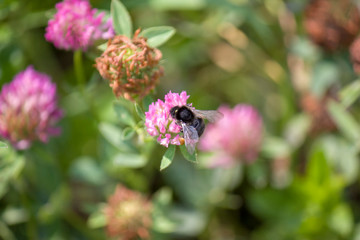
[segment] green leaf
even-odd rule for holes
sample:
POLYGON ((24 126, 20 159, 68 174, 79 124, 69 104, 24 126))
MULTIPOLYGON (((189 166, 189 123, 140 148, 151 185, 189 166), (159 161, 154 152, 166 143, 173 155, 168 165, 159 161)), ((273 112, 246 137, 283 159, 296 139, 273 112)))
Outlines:
POLYGON ((353 238, 350 239, 355 240, 360 240, 360 223, 357 223, 355 227, 354 225, 353 233, 354 231, 353 235, 353 238))
POLYGON ((112 162, 115 168, 116 167, 121 167, 138 168, 142 167, 147 164, 147 159, 143 156, 139 154, 133 153, 118 153, 112 158, 112 162))
POLYGON ((198 10, 203 8, 206 7, 206 1, 204 0, 155 0, 150 0, 149 2, 151 6, 155 9, 164 10, 162 11, 175 10, 198 10))
POLYGON ((149 108, 149 104, 150 106, 154 101, 154 99, 149 95, 148 95, 144 97, 143 102, 143 107, 146 113, 147 112, 149 108))
POLYGON ((167 41, 174 35, 176 31, 173 27, 169 26, 156 26, 158 27, 153 27, 145 29, 140 33, 140 36, 147 38, 147 42, 150 47, 158 47, 165 43, 167 41))
POLYGON ((109 142, 116 146, 118 146, 120 143, 121 145, 121 139, 122 133, 120 129, 116 126, 112 124, 106 123, 100 123, 99 128, 99 130, 105 139, 109 142))
POLYGON ((116 113, 118 117, 118 120, 123 124, 131 126, 135 126, 135 121, 132 115, 128 110, 127 108, 120 104, 116 102, 114 105, 114 108, 116 113))
POLYGON ((100 185, 105 183, 106 179, 106 175, 104 173, 102 168, 97 164, 96 160, 90 157, 84 156, 83 156, 76 159, 75 160, 71 167, 69 172, 70 172, 71 177, 78 181, 82 181, 88 183, 96 185, 100 185))
POLYGON ((326 186, 326 185, 330 180, 331 174, 331 170, 327 162, 325 154, 321 148, 317 147, 315 147, 312 151, 307 167, 307 177, 310 182, 315 185, 322 186, 326 186))
POLYGON ((114 28, 117 34, 122 35, 124 35, 130 38, 132 37, 132 31, 133 33, 132 26, 132 22, 129 14, 127 10, 123 4, 118 0, 112 0, 111 5, 111 14, 114 28))
POLYGON ((205 213, 195 208, 177 207, 175 207, 170 210, 172 219, 176 220, 176 229, 172 230, 172 234, 180 235, 195 236, 196 236, 200 234, 206 226, 207 221, 205 213))
POLYGON ((143 120, 145 120, 145 114, 143 110, 142 109, 139 104, 135 103, 135 110, 138 116, 143 120))
POLYGON ((271 137, 265 137, 264 142, 263 140, 262 148, 261 150, 264 155, 270 158, 274 158, 278 157, 289 156, 292 150, 292 149, 288 142, 281 138, 271 137))
POLYGON ((121 151, 130 151, 132 150, 130 146, 126 143, 123 140, 122 136, 123 136, 122 132, 120 128, 112 124, 106 123, 100 123, 99 128, 100 133, 101 133, 106 140, 121 151))
POLYGON ((0 148, 7 148, 8 147, 6 143, 0 141, 0 148))
POLYGON ((261 188, 266 186, 268 177, 268 172, 265 164, 259 160, 254 163, 248 166, 246 170, 246 176, 250 184, 253 185, 256 189, 261 188))
POLYGON ((153 223, 152 228, 156 231, 162 233, 169 233, 173 232, 176 227, 176 222, 173 220, 169 218, 169 211, 171 211, 170 206, 172 198, 172 193, 171 189, 167 187, 163 187, 155 193, 152 199, 154 199, 152 201, 154 205, 153 212, 153 223))
POLYGON ((311 120, 309 116, 305 114, 298 114, 289 120, 286 126, 284 134, 288 144, 289 144, 293 147, 299 147, 304 141, 305 140, 310 128, 311 124, 311 120))
POLYGON ((324 95, 324 94, 330 86, 337 82, 340 77, 340 73, 338 68, 336 64, 330 62, 324 61, 319 63, 314 66, 314 71, 311 83, 311 88, 313 93, 314 92, 316 96, 320 96, 324 95))
MULTIPOLYGON (((5 156, 4 157, 0 156, 0 164, 1 162, 0 169, 0 199, 7 192, 8 186, 10 180, 16 178, 20 174, 23 169, 25 165, 25 161, 24 157, 15 155, 10 153, 9 155, 5 156)), ((4 149, 0 151, 0 152, 4 151, 8 151, 4 149)))
POLYGON ((287 221, 291 221, 292 224, 301 224, 301 220, 303 220, 303 213, 302 209, 304 209, 303 205, 303 198, 298 196, 294 190, 290 191, 280 191, 273 188, 266 188, 262 189, 258 189, 250 191, 245 195, 246 201, 249 205, 249 209, 253 212, 255 216, 259 217, 269 223, 273 222, 278 223, 284 219, 287 221))
POLYGON ((102 50, 100 51, 105 51, 107 48, 108 43, 107 42, 102 44, 98 46, 97 45, 97 49, 102 50))
POLYGON ((330 102, 327 107, 332 118, 333 119, 340 130, 346 137, 353 141, 357 141, 360 140, 360 127, 356 121, 344 107, 340 104, 334 101, 330 101, 330 102))
POLYGON ((63 98, 62 101, 61 105, 66 109, 66 113, 68 117, 75 116, 83 113, 87 111, 89 108, 88 104, 81 93, 76 91, 77 92, 73 92, 63 98))
POLYGON ((344 204, 339 204, 336 208, 332 210, 331 216, 329 220, 329 224, 331 228, 335 230, 338 233, 345 238, 348 238, 353 229, 354 221, 352 214, 352 211, 349 206, 343 203, 344 204))
POLYGON ((336 169, 336 172, 342 175, 348 184, 350 184, 357 180, 358 173, 359 171, 358 150, 356 145, 344 138, 332 135, 325 135, 317 140, 324 151, 326 158, 331 165, 333 169, 336 169))
POLYGON ((71 195, 69 187, 67 185, 63 184, 63 185, 59 186, 51 195, 48 202, 45 204, 40 208, 37 216, 41 223, 48 223, 56 219, 61 215, 68 205, 70 201, 70 197, 71 195))
POLYGON ((196 163, 198 163, 197 159, 197 155, 196 151, 192 154, 190 154, 187 150, 185 145, 180 145, 180 148, 181 152, 185 159, 186 159, 191 162, 196 163))
POLYGON ((175 151, 176 149, 175 145, 169 145, 168 149, 167 150, 163 156, 163 157, 161 161, 160 169, 161 171, 168 167, 172 162, 173 159, 175 155, 175 151))
POLYGON ((104 210, 104 206, 100 206, 99 209, 91 214, 87 222, 88 227, 94 229, 104 227, 107 223, 106 217, 103 210, 104 210))
POLYGON ((122 133, 122 137, 124 140, 128 140, 129 139, 133 136, 135 132, 134 128, 130 127, 128 127, 124 129, 122 133))
POLYGON ((349 107, 351 104, 355 102, 358 97, 359 99, 360 93, 360 80, 357 80, 353 82, 345 87, 341 90, 339 95, 340 95, 341 102, 345 107, 349 107))
POLYGON ((307 38, 302 38, 298 37, 291 45, 291 52, 302 59, 303 59, 307 62, 313 63, 317 61, 321 57, 321 53, 318 48, 314 45, 312 41, 311 41, 307 38))
POLYGON ((13 225, 23 223, 29 220, 29 214, 25 208, 8 206, 4 211, 1 217, 7 225, 13 225))
POLYGON ((4 222, 0 221, 0 239, 9 240, 16 240, 15 236, 14 235, 10 229, 4 222))
POLYGON ((155 193, 153 198, 153 202, 164 206, 170 204, 172 199, 172 191, 171 189, 167 187, 163 187, 155 193))

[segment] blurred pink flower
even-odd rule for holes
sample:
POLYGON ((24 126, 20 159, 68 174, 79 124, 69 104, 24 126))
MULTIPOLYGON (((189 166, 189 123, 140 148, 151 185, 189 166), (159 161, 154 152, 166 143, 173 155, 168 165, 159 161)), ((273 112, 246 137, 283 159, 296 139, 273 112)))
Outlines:
POLYGON ((253 162, 256 158, 262 141, 262 132, 263 126, 261 117, 253 107, 248 105, 239 104, 232 109, 224 105, 217 110, 225 115, 222 119, 212 124, 208 124, 207 128, 199 142, 199 149, 206 151, 212 152, 213 154, 209 162, 211 167, 221 166, 224 167, 230 167, 237 161, 253 162))
POLYGON ((88 0, 64 0, 64 1, 56 4, 57 11, 53 19, 49 20, 45 35, 46 40, 53 43, 58 49, 75 50, 81 49, 85 51, 86 49, 94 43, 95 40, 102 39, 109 39, 115 35, 111 19, 105 22, 103 20, 105 13, 101 13, 97 14, 97 9, 92 9, 88 0))
POLYGON ((0 95, 0 136, 11 142, 16 149, 25 149, 30 147, 32 141, 39 140, 43 142, 47 142, 49 135, 55 135, 60 133, 60 129, 52 126, 62 117, 62 111, 57 107, 56 92, 56 85, 52 83, 50 77, 45 74, 37 72, 30 66, 24 71, 15 76, 12 82, 3 86, 0 95))
POLYGON ((170 91, 165 97, 165 101, 158 99, 158 101, 152 103, 149 107, 149 111, 145 113, 146 118, 145 123, 146 128, 148 133, 152 136, 157 136, 157 141, 162 145, 168 147, 169 144, 177 145, 181 145, 180 135, 178 134, 181 130, 181 127, 177 125, 170 115, 170 109, 175 106, 179 106, 186 105, 187 100, 190 96, 184 91, 179 94, 177 93, 173 93, 170 91))

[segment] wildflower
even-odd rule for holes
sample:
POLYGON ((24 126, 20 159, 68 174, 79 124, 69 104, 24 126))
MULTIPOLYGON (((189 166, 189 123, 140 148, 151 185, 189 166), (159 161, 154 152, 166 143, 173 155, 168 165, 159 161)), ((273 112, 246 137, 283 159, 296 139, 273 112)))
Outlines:
POLYGON ((209 124, 204 134, 199 143, 199 149, 214 153, 210 160, 210 166, 220 166, 225 167, 233 165, 237 161, 241 161, 250 162, 256 159, 262 140, 262 130, 263 126, 261 118, 256 110, 252 106, 240 104, 232 109, 226 106, 219 107, 219 112, 223 113, 224 117, 220 120, 212 124, 209 124))
POLYGON ((72 50, 76 50, 80 49, 84 51, 98 39, 108 39, 114 36, 115 34, 112 24, 111 19, 105 22, 103 20, 105 13, 96 14, 97 9, 92 9, 88 0, 64 0, 64 1, 56 4, 57 11, 53 19, 49 20, 45 35, 46 40, 53 43, 58 49, 72 50))
POLYGON ((186 105, 187 100, 189 97, 185 91, 181 92, 180 94, 176 93, 172 93, 171 90, 165 97, 165 101, 158 99, 155 103, 153 102, 149 107, 149 111, 145 113, 146 120, 145 121, 145 125, 148 133, 152 136, 157 137, 157 141, 162 145, 168 147, 169 144, 177 145, 181 145, 181 138, 179 134, 181 130, 181 127, 177 125, 174 119, 170 115, 170 109, 175 106, 179 106, 186 105))
POLYGON ((110 81, 110 85, 116 97, 123 97, 129 100, 141 99, 154 89, 159 79, 163 74, 163 69, 159 66, 159 62, 162 56, 161 51, 155 48, 148 47, 147 40, 143 37, 139 37, 140 29, 137 29, 132 40, 125 36, 121 35, 115 36, 113 39, 109 40, 107 48, 101 56, 96 59, 96 63, 95 65, 102 77, 110 81))
POLYGON ((149 229, 152 223, 151 216, 152 206, 150 202, 144 198, 140 193, 132 191, 122 186, 117 186, 115 192, 109 199, 106 207, 105 208, 105 213, 107 221, 107 227, 106 225, 107 232, 110 237, 120 237, 120 239, 124 239, 128 240, 141 238, 142 239, 149 239, 149 229))
POLYGON ((59 134, 60 130, 53 125, 61 118, 62 114, 60 110, 57 106, 56 95, 56 85, 52 83, 50 77, 42 73, 37 72, 30 66, 24 71, 15 76, 12 82, 3 86, 0 96, 0 136, 10 141, 16 149, 25 149, 29 147, 34 140, 39 140, 43 142, 47 141, 50 135, 54 135, 59 134))
POLYGON ((356 36, 360 28, 360 14, 356 5, 350 0, 337 1, 327 0, 311 0, 305 11, 305 28, 313 41, 317 44, 328 50, 334 50, 343 46, 349 46, 356 36))

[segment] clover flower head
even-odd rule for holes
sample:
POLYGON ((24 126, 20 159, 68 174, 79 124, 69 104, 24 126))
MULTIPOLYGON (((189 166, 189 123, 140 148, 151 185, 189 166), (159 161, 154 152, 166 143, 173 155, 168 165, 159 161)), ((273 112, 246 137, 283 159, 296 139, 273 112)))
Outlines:
POLYGON ((127 36, 121 35, 116 36, 108 42, 107 49, 103 52, 101 56, 96 59, 96 67, 103 78, 109 80, 111 87, 116 97, 123 97, 128 100, 135 101, 141 99, 148 94, 154 89, 163 73, 163 68, 159 66, 159 62, 162 57, 161 51, 155 48, 148 46, 146 38, 139 36, 140 32, 139 28, 135 33, 133 38, 129 39, 127 36))
POLYGON ((152 203, 139 193, 128 189, 122 186, 118 185, 116 188, 115 192, 109 199, 104 211, 107 221, 107 234, 111 237, 122 237, 119 239, 148 239, 150 234, 149 235, 149 230, 151 226, 152 222, 151 216, 152 208, 152 203))
POLYGON ((182 128, 176 124, 175 120, 171 117, 170 113, 170 109, 175 106, 179 106, 186 105, 189 95, 184 91, 179 94, 177 93, 172 93, 171 91, 165 95, 165 101, 158 99, 157 102, 153 102, 149 107, 149 111, 145 113, 146 121, 145 119, 145 124, 147 132, 152 136, 157 137, 157 141, 162 145, 168 147, 169 144, 177 145, 181 145, 181 138, 179 134, 182 128))
POLYGON ((237 161, 251 162, 256 159, 262 140, 262 132, 263 126, 261 117, 253 107, 249 105, 239 104, 232 109, 226 106, 221 106, 218 111, 223 113, 224 117, 217 122, 208 124, 207 128, 199 142, 199 149, 205 151, 214 153, 209 162, 211 167, 219 166, 224 167, 232 166, 237 161))
POLYGON ((104 21, 105 12, 97 14, 97 9, 92 9, 88 0, 65 0, 56 4, 57 11, 52 20, 49 20, 45 35, 46 40, 53 43, 58 49, 72 50, 76 50, 80 49, 86 51, 97 39, 109 39, 115 35, 111 19, 104 21))
POLYGON ((16 75, 12 82, 3 86, 0 95, 0 136, 8 140, 16 149, 25 149, 29 147, 34 140, 39 140, 46 143, 50 135, 58 135, 61 130, 53 125, 61 118, 62 114, 61 110, 57 107, 56 92, 56 85, 52 83, 50 77, 45 74, 35 71, 30 65, 26 70, 16 75))

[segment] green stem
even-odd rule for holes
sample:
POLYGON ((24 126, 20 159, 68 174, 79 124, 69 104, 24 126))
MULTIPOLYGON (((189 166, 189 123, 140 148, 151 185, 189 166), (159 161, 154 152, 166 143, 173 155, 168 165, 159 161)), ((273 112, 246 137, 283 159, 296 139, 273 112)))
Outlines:
POLYGON ((25 183, 28 178, 27 173, 28 172, 24 171, 24 177, 20 178, 19 181, 15 182, 13 185, 19 196, 22 206, 26 209, 29 214, 29 218, 26 224, 26 229, 27 239, 29 239, 33 240, 37 239, 37 230, 35 215, 32 209, 32 203, 29 196, 28 197, 28 193, 26 190, 26 183, 25 183))
POLYGON ((94 240, 99 239, 104 239, 104 236, 100 233, 99 233, 94 230, 89 230, 89 229, 84 221, 78 215, 71 211, 67 211, 69 212, 65 212, 63 216, 66 221, 78 231, 86 237, 86 239, 94 240))
POLYGON ((0 237, 2 237, 2 239, 11 240, 16 240, 15 236, 14 235, 10 229, 4 222, 0 221, 0 237))
POLYGON ((86 84, 86 80, 84 72, 83 63, 83 54, 81 50, 78 50, 74 52, 74 60, 73 58, 74 64, 74 69, 79 88, 81 93, 86 101, 89 105, 90 111, 96 121, 100 121, 99 120, 97 116, 95 106, 93 100, 85 90, 86 84))
POLYGON ((80 89, 82 93, 84 93, 85 83, 85 77, 84 73, 82 55, 82 51, 80 50, 78 50, 74 52, 74 68, 78 84, 80 89))

